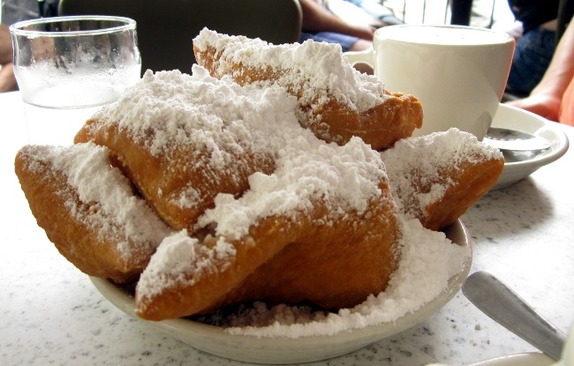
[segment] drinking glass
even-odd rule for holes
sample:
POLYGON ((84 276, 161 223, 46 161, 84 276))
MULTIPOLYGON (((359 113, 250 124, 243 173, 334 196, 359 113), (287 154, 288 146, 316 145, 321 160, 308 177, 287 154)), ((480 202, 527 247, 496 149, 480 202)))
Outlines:
POLYGON ((26 105, 26 118, 30 135, 33 143, 44 142, 71 143, 74 134, 98 107, 114 101, 121 96, 125 89, 139 80, 141 72, 141 59, 137 44, 136 22, 129 18, 113 16, 66 16, 63 17, 42 18, 15 23, 10 28, 14 52, 14 71, 23 100, 26 105))

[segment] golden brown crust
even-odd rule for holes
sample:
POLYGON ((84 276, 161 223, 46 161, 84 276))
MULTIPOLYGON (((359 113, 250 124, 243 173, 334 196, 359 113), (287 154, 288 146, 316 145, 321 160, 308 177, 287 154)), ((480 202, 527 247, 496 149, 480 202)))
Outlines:
POLYGON ((442 198, 425 206, 423 210, 417 211, 421 215, 417 217, 426 228, 437 231, 451 225, 485 194, 489 191, 496 182, 504 166, 504 160, 496 159, 483 160, 478 163, 469 159, 455 169, 442 167, 437 167, 437 174, 432 176, 434 180, 412 174, 413 184, 418 187, 418 192, 413 198, 413 204, 420 204, 415 197, 428 193, 432 185, 441 185, 448 186, 442 198))
MULTIPOLYGON (((223 303, 222 298, 230 291, 240 285, 244 277, 268 260, 289 243, 290 236, 295 234, 291 223, 271 217, 266 219, 258 227, 251 228, 248 236, 230 243, 235 249, 236 253, 231 261, 214 261, 215 267, 207 273, 196 270, 203 263, 213 261, 213 248, 216 247, 218 238, 210 237, 198 245, 202 247, 188 264, 189 271, 182 270, 174 274, 168 274, 152 277, 150 281, 164 283, 160 291, 149 292, 144 286, 151 286, 145 282, 148 272, 144 272, 136 290, 136 312, 140 317, 150 320, 158 320, 181 317, 207 311, 212 310, 223 303), (278 236, 276 232, 281 232, 285 235, 278 236)), ((229 299, 228 303, 237 299, 229 299)))
MULTIPOLYGON (((386 197, 373 200, 367 214, 338 219, 335 226, 317 224, 301 238, 287 246, 271 260, 267 262, 245 280, 243 285, 229 295, 246 300, 266 299, 275 303, 297 303, 306 299, 326 309, 334 309, 351 307, 365 300, 368 295, 378 293, 384 289, 397 266, 399 249, 396 244, 400 239, 395 206, 388 205, 391 201, 386 197)), ((317 221, 322 222, 331 215, 324 213, 323 219, 317 221)))
POLYGON ((440 230, 452 224, 494 186, 503 170, 505 161, 503 155, 496 149, 479 142, 473 135, 454 129, 444 132, 439 132, 431 135, 408 139, 396 144, 393 148, 381 153, 388 170, 395 199, 404 212, 419 219, 424 227, 433 230, 440 230))
MULTIPOLYGON (((442 200, 428 205, 424 211, 425 213, 421 220, 424 226, 432 230, 440 230, 452 224, 460 217, 476 202, 493 187, 501 173, 504 166, 504 159, 488 159, 475 164, 469 160, 463 163, 460 169, 440 172, 438 176, 449 177, 456 183, 449 186, 442 200)), ((424 192, 423 184, 420 191, 424 192)))
POLYGON ((119 283, 131 282, 136 279, 146 266, 159 243, 140 240, 124 233, 124 225, 104 209, 96 202, 87 202, 80 199, 77 188, 69 182, 68 172, 57 167, 48 156, 64 152, 57 149, 45 146, 25 146, 18 152, 15 162, 15 170, 38 225, 44 229, 48 237, 64 257, 86 274, 109 279, 119 283))
POLYGON ((334 142, 345 143, 353 136, 358 136, 375 150, 380 150, 392 147, 396 141, 412 135, 414 129, 422 127, 422 107, 417 98, 409 94, 397 92, 388 94, 384 102, 377 106, 362 112, 346 110, 334 100, 315 112, 322 117, 316 121, 311 122, 310 128, 323 139, 330 142, 331 136, 337 136, 334 142), (322 126, 325 126, 325 132, 322 131, 322 126))

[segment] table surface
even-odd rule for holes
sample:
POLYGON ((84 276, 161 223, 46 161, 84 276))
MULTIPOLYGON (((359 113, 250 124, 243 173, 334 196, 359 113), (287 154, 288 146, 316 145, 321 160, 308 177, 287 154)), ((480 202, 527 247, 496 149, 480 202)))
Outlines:
MULTIPOLYGON (((88 278, 61 256, 36 224, 14 174, 13 161, 18 148, 29 142, 23 104, 18 92, 0 94, 0 123, 4 132, 0 136, 0 172, 2 179, 0 220, 3 237, 0 261, 0 365, 45 365, 49 364, 84 365, 234 365, 238 363, 200 352, 149 327, 143 322, 130 318, 105 300, 95 289, 88 278)), ((461 219, 470 232, 474 255, 472 271, 486 270, 502 280, 561 330, 567 332, 574 314, 574 242, 574 196, 569 174, 574 166, 574 152, 571 148, 568 153, 556 162, 540 169, 528 178, 506 189, 490 192, 471 208, 461 219)), ((536 352, 534 348, 483 314, 459 292, 454 298, 439 311, 417 326, 348 355, 310 365, 424 365, 435 361, 453 365, 466 365, 483 360, 524 352, 536 352)), ((564 130, 574 142, 574 128, 564 126, 564 130)), ((65 121, 58 121, 59 126, 65 128, 65 121)))

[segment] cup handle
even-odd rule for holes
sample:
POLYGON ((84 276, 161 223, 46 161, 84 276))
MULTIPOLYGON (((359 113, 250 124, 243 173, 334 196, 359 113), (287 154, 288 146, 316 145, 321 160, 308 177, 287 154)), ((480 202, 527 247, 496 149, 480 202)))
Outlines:
POLYGON ((373 47, 370 48, 362 51, 349 51, 344 53, 344 55, 348 61, 352 65, 350 66, 355 66, 356 64, 363 63, 368 65, 374 69, 374 55, 375 55, 373 47))

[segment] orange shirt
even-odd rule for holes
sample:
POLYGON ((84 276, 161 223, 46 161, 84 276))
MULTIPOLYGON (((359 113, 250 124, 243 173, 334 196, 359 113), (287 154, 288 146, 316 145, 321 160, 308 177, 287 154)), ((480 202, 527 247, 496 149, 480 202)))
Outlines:
POLYGON ((563 96, 561 103, 559 114, 559 122, 573 126, 574 126, 574 79, 573 77, 563 96))

